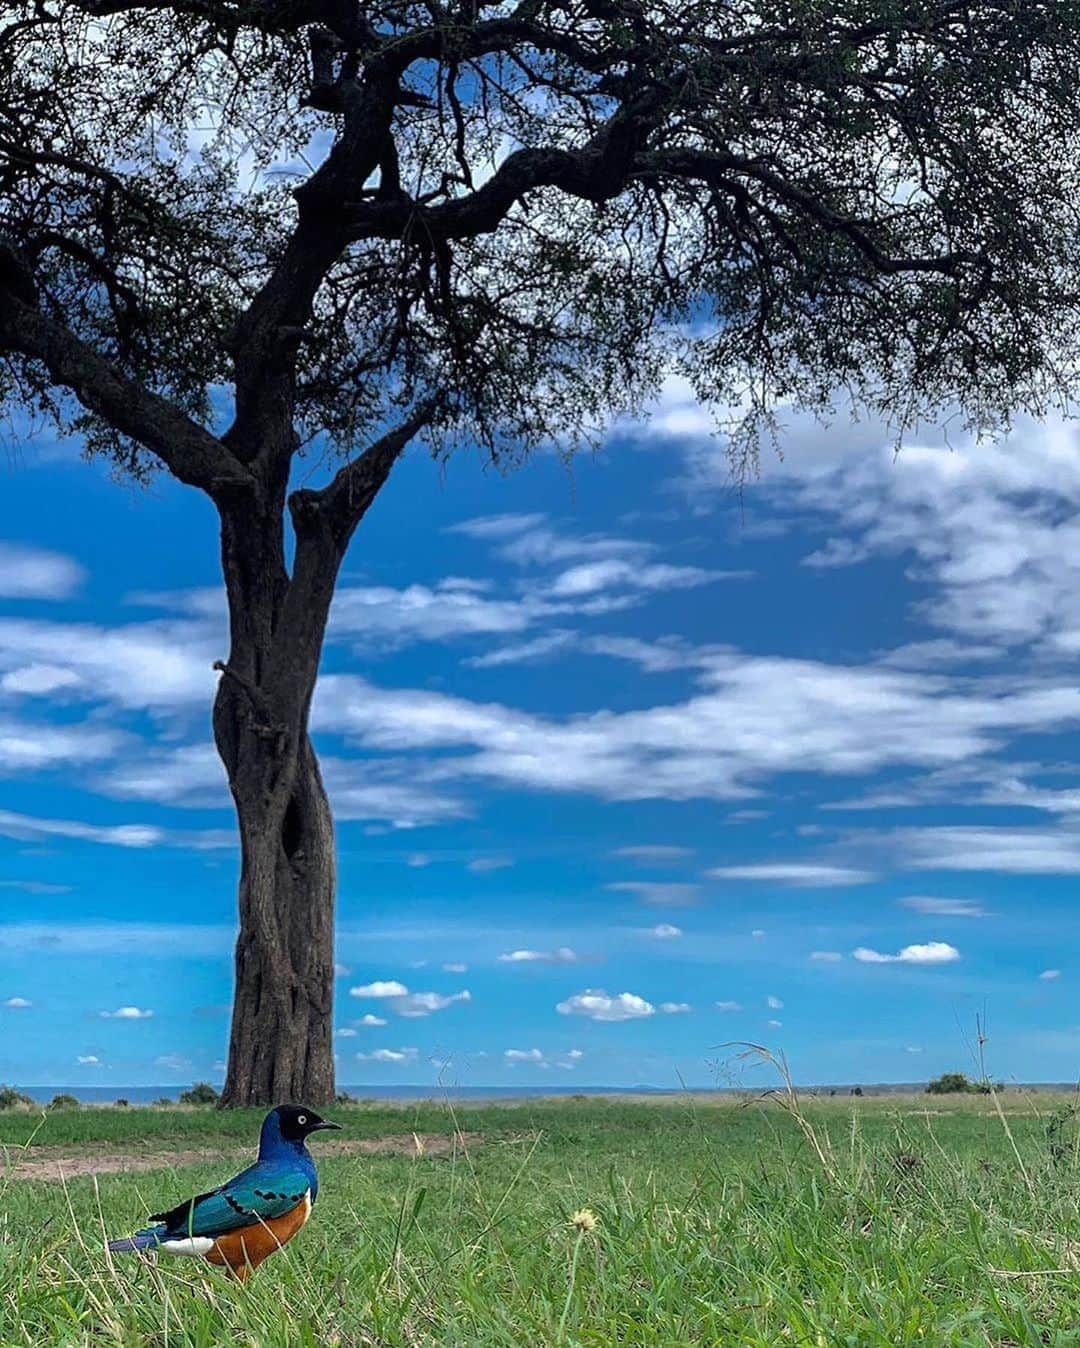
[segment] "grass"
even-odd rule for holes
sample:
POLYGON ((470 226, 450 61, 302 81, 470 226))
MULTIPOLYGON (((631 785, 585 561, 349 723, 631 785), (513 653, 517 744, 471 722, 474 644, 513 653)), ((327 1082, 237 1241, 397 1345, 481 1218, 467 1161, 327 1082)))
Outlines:
MULTIPOLYGON (((1008 1094, 1002 1101, 1005 1119, 986 1098, 829 1100, 785 1108, 782 1102, 567 1100, 450 1109, 437 1103, 338 1108, 350 1136, 476 1129, 485 1141, 453 1156, 326 1156, 320 1165, 323 1190, 311 1225, 240 1288, 204 1264, 106 1257, 103 1233, 127 1233, 147 1211, 221 1180, 220 1163, 54 1184, 0 1180, 0 1345, 249 1345, 253 1348, 574 1345, 840 1346, 1080 1344, 1080 1128, 1069 1100, 1008 1094), (580 1231, 568 1219, 581 1207, 597 1214, 596 1231, 580 1231)), ((47 1117, 31 1145, 133 1150, 228 1146, 252 1139, 256 1117, 200 1111, 86 1110, 47 1117)), ((24 1143, 37 1121, 32 1114, 0 1114, 0 1141, 24 1143)))

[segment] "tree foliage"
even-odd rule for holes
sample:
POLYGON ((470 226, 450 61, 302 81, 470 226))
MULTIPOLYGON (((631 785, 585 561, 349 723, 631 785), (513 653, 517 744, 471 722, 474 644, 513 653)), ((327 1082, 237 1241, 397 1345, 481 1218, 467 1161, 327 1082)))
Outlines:
POLYGON ((283 454, 323 433, 350 454, 403 415, 444 448, 465 438, 499 458, 551 440, 572 448, 616 412, 640 407, 665 372, 680 371, 707 400, 735 412, 749 444, 771 410, 792 402, 824 409, 842 386, 901 425, 956 404, 980 427, 1053 397, 1075 351, 1080 57, 1080 8, 1070 3, 819 0, 562 0, 382 2, 378 0, 9 0, 0 34, 0 227, 8 241, 0 276, 11 302, 0 320, 9 394, 54 415, 137 472, 155 455, 182 478, 219 491, 272 439, 283 454), (232 385, 236 412, 224 456, 200 429, 214 425, 215 389, 232 385), (295 429, 283 449, 278 420, 295 429))

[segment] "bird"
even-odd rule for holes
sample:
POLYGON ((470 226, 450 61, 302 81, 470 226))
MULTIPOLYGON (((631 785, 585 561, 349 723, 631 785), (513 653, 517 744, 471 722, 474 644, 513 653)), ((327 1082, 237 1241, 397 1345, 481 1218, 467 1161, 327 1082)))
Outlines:
POLYGON ((257 1161, 232 1179, 217 1188, 184 1201, 170 1209, 150 1215, 150 1224, 128 1237, 108 1241, 108 1251, 115 1253, 153 1251, 200 1258, 225 1268, 242 1282, 269 1255, 282 1248, 307 1222, 318 1193, 318 1175, 305 1141, 317 1131, 341 1128, 304 1106, 281 1105, 268 1112, 261 1128, 257 1161))

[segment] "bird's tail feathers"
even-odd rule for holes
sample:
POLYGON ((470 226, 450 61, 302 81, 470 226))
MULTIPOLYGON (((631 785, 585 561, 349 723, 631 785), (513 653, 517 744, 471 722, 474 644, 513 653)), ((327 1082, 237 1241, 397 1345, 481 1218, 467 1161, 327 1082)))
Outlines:
POLYGON ((136 1252, 156 1248, 160 1242, 162 1232, 160 1228, 150 1228, 139 1232, 129 1237, 112 1240, 108 1242, 108 1251, 115 1253, 136 1252))

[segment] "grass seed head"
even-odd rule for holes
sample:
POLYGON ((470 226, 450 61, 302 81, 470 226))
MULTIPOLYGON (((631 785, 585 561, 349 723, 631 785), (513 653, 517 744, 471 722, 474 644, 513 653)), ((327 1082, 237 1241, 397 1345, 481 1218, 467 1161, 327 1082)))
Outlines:
POLYGON ((571 1224, 580 1235, 590 1234, 596 1230, 599 1221, 596 1214, 586 1207, 572 1213, 569 1220, 571 1224))

